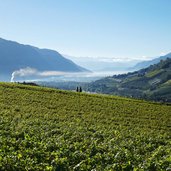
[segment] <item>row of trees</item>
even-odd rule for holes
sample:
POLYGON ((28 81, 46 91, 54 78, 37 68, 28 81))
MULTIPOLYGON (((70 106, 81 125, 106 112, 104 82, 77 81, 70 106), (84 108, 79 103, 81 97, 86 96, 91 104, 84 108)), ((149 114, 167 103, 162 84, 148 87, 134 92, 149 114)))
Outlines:
POLYGON ((81 86, 76 88, 76 92, 82 92, 82 87, 81 86))

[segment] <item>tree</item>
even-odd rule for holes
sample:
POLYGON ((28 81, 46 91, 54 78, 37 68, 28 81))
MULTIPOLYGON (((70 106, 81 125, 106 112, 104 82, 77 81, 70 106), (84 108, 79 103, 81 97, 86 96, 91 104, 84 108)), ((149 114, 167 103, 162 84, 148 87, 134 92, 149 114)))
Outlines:
POLYGON ((79 89, 77 85, 76 92, 79 92, 79 89))
POLYGON ((82 89, 80 85, 79 93, 80 92, 82 92, 82 89))

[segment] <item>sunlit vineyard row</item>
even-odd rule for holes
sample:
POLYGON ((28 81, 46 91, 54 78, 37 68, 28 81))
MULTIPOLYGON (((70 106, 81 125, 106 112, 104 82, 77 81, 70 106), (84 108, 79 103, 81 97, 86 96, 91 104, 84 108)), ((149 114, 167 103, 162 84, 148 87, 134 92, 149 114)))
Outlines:
POLYGON ((30 86, 8 83, 0 83, 0 170, 7 170, 11 171, 16 170, 45 170, 68 171, 72 170, 79 171, 110 171, 114 170, 118 171, 122 170, 131 171, 147 170, 151 171, 160 170, 171 170, 171 106, 155 103, 119 97, 103 95, 92 95, 88 94, 57 90, 48 88, 30 86))

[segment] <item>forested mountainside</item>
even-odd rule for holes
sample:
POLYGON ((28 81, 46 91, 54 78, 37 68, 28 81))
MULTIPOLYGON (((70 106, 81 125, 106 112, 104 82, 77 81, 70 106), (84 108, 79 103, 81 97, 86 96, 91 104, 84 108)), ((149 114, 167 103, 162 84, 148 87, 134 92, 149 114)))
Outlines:
POLYGON ((138 98, 142 98, 152 100, 160 101, 171 102, 171 59, 169 58, 165 60, 162 60, 158 63, 144 69, 139 70, 131 73, 118 75, 115 75, 111 77, 107 77, 103 79, 98 80, 89 84, 88 89, 89 91, 101 93, 111 94, 115 95, 131 97, 138 98))

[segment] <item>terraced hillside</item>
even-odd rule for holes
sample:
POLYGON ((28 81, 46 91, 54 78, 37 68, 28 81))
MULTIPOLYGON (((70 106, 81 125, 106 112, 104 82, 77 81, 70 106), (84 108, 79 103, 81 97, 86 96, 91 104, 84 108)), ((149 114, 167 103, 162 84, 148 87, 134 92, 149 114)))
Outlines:
POLYGON ((171 106, 124 98, 101 95, 92 95, 81 93, 77 93, 39 87, 26 86, 15 84, 0 83, 0 170, 68 170, 123 170, 149 170, 153 171, 158 170, 169 170, 171 167, 171 106))
POLYGON ((171 102, 171 83, 170 85, 171 77, 171 58, 169 58, 165 60, 162 60, 158 63, 150 66, 150 67, 133 72, 127 74, 115 75, 111 77, 107 77, 96 81, 89 84, 88 89, 89 91, 117 95, 131 97, 145 99, 157 101, 167 102, 171 102))

